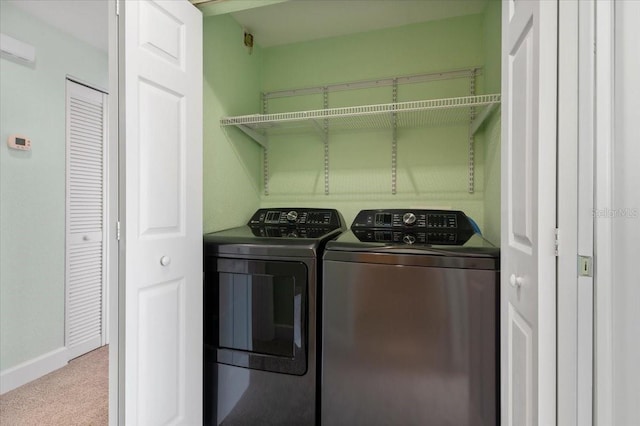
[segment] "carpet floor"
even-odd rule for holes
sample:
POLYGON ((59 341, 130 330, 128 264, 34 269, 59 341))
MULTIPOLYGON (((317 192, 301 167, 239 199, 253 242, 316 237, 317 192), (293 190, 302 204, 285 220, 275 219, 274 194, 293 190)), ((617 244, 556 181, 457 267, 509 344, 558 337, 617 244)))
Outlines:
POLYGON ((71 361, 66 366, 14 390, 0 396, 0 425, 5 426, 57 425, 99 426, 108 425, 108 346, 104 346, 71 361))

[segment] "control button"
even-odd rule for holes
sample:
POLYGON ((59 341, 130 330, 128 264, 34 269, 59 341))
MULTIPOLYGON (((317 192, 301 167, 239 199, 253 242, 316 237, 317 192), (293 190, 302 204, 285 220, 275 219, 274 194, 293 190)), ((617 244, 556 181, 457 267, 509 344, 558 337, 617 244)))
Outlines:
POLYGON ((409 212, 404 214, 402 219, 404 224, 409 226, 414 224, 416 221, 416 217, 414 213, 409 212))
POLYGON ((287 213, 286 217, 288 221, 292 222, 296 221, 298 217, 298 213, 296 211, 292 210, 287 213))
POLYGON ((414 235, 410 234, 407 234, 403 236, 403 242, 410 245, 415 243, 416 242, 416 238, 414 235))
POLYGON ((392 215, 389 213, 377 213, 376 212, 374 222, 375 220, 375 226, 392 226, 392 215))

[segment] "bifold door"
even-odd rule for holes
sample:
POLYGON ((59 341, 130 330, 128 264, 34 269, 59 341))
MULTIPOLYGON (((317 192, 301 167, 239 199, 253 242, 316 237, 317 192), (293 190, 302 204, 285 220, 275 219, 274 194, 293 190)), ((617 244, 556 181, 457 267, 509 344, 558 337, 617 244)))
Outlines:
POLYGON ((105 230, 106 217, 105 212, 105 154, 106 128, 106 94, 102 92, 74 82, 67 79, 66 126, 67 154, 66 180, 66 301, 65 344, 68 350, 69 360, 104 345, 105 307, 105 230))
POLYGON ((121 257, 120 294, 124 300, 119 321, 122 331, 119 335, 120 403, 121 423, 128 425, 202 425, 202 240, 202 13, 186 0, 156 1, 120 1, 119 17, 120 53, 120 152, 125 160, 121 165, 121 217, 124 221, 124 250, 121 257))

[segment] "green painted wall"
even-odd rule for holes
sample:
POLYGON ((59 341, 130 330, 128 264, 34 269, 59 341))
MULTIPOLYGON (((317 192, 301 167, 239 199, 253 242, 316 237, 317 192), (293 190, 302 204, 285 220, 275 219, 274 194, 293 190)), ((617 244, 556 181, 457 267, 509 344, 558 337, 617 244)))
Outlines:
MULTIPOLYGON (((485 177, 483 137, 476 142, 476 190, 474 194, 467 193, 468 172, 467 126, 399 130, 398 135, 398 193, 391 195, 391 131, 330 133, 330 196, 324 195, 323 150, 320 136, 315 134, 288 135, 271 138, 269 151, 270 195, 261 197, 261 206, 295 205, 310 206, 336 206, 350 223, 359 209, 368 208, 438 207, 463 209, 483 227, 485 219, 484 187, 485 177)), ((484 16, 480 14, 358 34, 264 49, 263 86, 264 91, 302 87, 481 66, 485 65, 484 16)), ((427 98, 465 96, 469 94, 469 79, 400 86, 399 101, 427 98)), ((329 107, 391 102, 391 88, 378 88, 351 92, 332 93, 329 97, 329 107)), ((269 102, 269 113, 299 109, 322 109, 321 96, 308 96, 294 100, 274 100, 269 102)), ((477 82, 477 93, 483 93, 484 79, 482 75, 477 82)))
POLYGON ((65 160, 65 91, 67 74, 101 87, 108 87, 108 62, 106 54, 33 18, 5 1, 0 1, 0 31, 36 47, 36 65, 31 67, 19 64, 4 58, 0 59, 0 328, 0 370, 4 370, 64 346, 65 160), (9 150, 5 141, 11 133, 24 133, 32 139, 32 152, 9 150))
MULTIPOLYGON (((483 14, 455 18, 365 33, 267 48, 256 47, 250 56, 242 44, 242 28, 228 15, 205 18, 204 33, 205 58, 204 229, 209 232, 243 224, 257 207, 298 206, 336 206, 350 223, 358 211, 365 208, 460 208, 475 219, 492 241, 499 242, 499 112, 477 135, 475 146, 475 194, 467 193, 468 167, 467 126, 402 129, 398 132, 398 156, 397 195, 391 195, 391 131, 366 131, 334 132, 330 134, 330 195, 324 195, 323 149, 321 136, 314 132, 272 136, 269 142, 269 195, 263 194, 262 152, 258 145, 236 129, 219 128, 220 116, 261 113, 260 92, 481 66, 485 71, 477 79, 477 93, 500 93, 500 3, 492 0, 483 14)), ((399 101, 469 95, 469 79, 461 79, 399 86, 399 101)), ((391 87, 329 94, 329 107, 391 102, 391 87)), ((323 108, 322 96, 317 95, 269 100, 268 113, 323 108)))
POLYGON ((261 72, 262 48, 255 46, 251 55, 243 45, 243 29, 228 15, 204 18, 203 36, 204 40, 204 113, 203 168, 203 216, 205 233, 245 224, 252 213, 258 208, 262 181, 262 152, 260 147, 236 128, 221 128, 219 122, 221 116, 240 115, 260 112, 261 72))
MULTIPOLYGON (((501 179, 501 130, 500 109, 497 109, 490 118, 484 128, 484 160, 485 164, 484 195, 484 214, 485 218, 483 230, 484 236, 496 245, 500 245, 501 201, 500 183, 501 179)), ((484 17, 484 26, 485 82, 487 91, 491 93, 501 93, 501 2, 497 0, 490 0, 485 10, 484 17)))

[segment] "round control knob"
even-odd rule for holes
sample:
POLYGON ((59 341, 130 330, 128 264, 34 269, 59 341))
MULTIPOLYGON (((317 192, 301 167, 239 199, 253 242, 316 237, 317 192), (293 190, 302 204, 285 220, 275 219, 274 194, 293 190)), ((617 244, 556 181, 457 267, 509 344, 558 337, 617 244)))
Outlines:
POLYGON ((412 245, 413 244, 416 242, 416 238, 414 235, 410 234, 407 234, 403 236, 403 242, 406 244, 412 245))
POLYGON ((403 215, 403 219, 402 219, 404 224, 409 226, 414 224, 415 223, 417 218, 416 217, 414 213, 408 212, 403 215))
POLYGON ((160 260, 160 264, 163 266, 168 266, 171 262, 171 261, 170 257, 166 256, 162 256, 160 260))
POLYGON ((293 210, 288 212, 286 217, 289 222, 294 222, 296 221, 298 217, 298 213, 295 211, 293 210))

